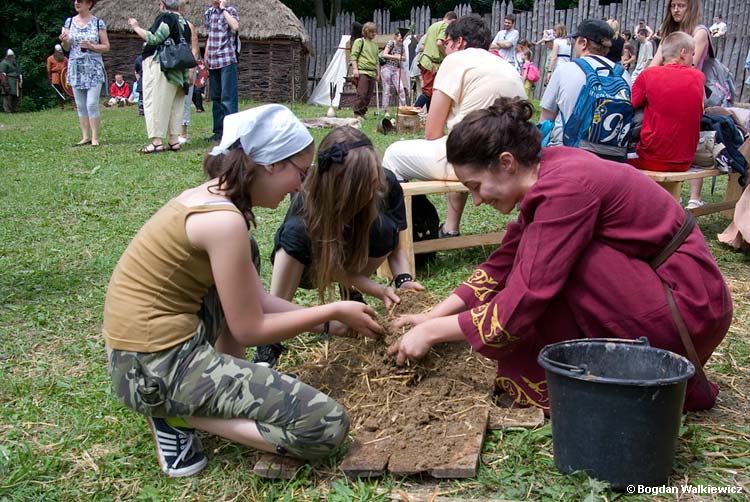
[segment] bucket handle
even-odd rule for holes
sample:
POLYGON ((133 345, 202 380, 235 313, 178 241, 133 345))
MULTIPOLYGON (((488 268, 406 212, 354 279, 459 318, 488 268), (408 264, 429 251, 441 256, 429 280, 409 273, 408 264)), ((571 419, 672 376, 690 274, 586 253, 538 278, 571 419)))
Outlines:
MULTIPOLYGON (((588 373, 588 369, 587 365, 583 364, 579 366, 562 363, 548 358, 543 355, 542 357, 546 363, 557 368, 581 375, 588 373)), ((600 339, 595 341, 603 343, 610 343, 614 342, 645 346, 650 346, 649 340, 646 336, 642 336, 636 339, 600 339)))
POLYGON ((560 369, 566 370, 572 373, 581 374, 585 374, 588 370, 587 366, 585 365, 578 366, 572 365, 567 364, 552 360, 544 357, 545 362, 552 366, 554 366, 560 369))

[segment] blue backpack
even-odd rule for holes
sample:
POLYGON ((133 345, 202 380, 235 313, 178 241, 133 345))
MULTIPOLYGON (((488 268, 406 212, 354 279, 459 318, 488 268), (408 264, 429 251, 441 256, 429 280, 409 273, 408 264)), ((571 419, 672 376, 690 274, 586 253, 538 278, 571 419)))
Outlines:
POLYGON ((594 70, 588 62, 581 58, 571 60, 585 73, 586 81, 579 95, 572 114, 563 124, 563 144, 567 146, 578 147, 609 157, 621 157, 624 162, 627 152, 627 147, 634 114, 631 98, 631 90, 627 82, 623 77, 624 69, 621 64, 615 64, 613 68, 596 56, 591 56, 606 68, 594 70), (608 69, 608 75, 602 76, 598 72, 608 69))

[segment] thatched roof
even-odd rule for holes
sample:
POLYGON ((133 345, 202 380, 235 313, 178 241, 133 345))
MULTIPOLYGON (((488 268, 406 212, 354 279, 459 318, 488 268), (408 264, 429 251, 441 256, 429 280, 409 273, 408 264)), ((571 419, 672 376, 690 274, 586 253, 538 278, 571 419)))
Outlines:
MULTIPOLYGON (((310 53, 311 49, 310 38, 301 22, 290 9, 278 0, 233 0, 230 4, 237 9, 240 19, 240 35, 242 39, 255 40, 283 39, 300 41, 310 53)), ((127 23, 128 18, 135 17, 143 27, 148 27, 159 13, 159 0, 101 0, 95 6, 93 13, 104 20, 110 32, 129 32, 130 28, 127 23)), ((213 3, 209 0, 186 0, 185 16, 195 25, 198 35, 205 38, 206 32, 203 23, 203 13, 213 3)))

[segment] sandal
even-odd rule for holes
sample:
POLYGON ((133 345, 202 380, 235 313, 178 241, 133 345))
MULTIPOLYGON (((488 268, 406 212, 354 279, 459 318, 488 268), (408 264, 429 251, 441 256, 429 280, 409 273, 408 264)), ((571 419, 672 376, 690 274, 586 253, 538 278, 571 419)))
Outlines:
POLYGON ((70 146, 74 147, 79 147, 89 145, 91 144, 91 140, 86 140, 88 141, 84 141, 77 143, 75 143, 70 146))
POLYGON ((168 150, 171 151, 179 151, 181 148, 181 144, 179 141, 176 143, 168 143, 168 150))
POLYGON ((152 142, 143 149, 142 148, 141 153, 145 154, 149 154, 160 153, 166 151, 165 145, 163 144, 156 144, 152 142))

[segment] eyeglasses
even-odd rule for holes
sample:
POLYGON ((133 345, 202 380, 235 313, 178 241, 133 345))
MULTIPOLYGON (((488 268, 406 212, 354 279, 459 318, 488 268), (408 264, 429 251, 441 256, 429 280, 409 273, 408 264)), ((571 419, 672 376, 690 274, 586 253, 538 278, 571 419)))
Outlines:
POLYGON ((307 176, 307 170, 303 169, 290 158, 286 160, 299 172, 301 182, 304 182, 307 176))

